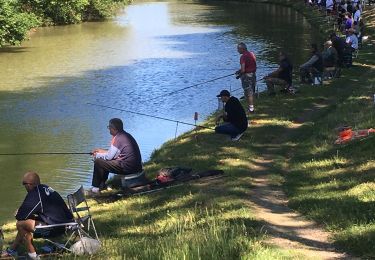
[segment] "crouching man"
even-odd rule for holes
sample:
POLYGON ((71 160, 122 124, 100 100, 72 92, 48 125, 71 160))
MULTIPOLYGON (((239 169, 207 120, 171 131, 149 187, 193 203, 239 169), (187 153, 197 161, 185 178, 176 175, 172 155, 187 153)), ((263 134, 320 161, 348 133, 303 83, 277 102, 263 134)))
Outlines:
POLYGON ((2 252, 1 257, 17 257, 17 249, 21 242, 25 244, 29 259, 39 259, 36 253, 36 251, 32 243, 35 226, 44 224, 49 225, 73 222, 73 216, 61 196, 49 186, 40 183, 40 179, 37 173, 33 172, 28 172, 23 176, 22 185, 26 188, 27 194, 22 204, 18 210, 15 217, 17 221, 16 223, 17 233, 15 240, 8 249, 2 252))
POLYGON ((215 130, 216 133, 230 135, 232 141, 238 141, 246 130, 248 126, 248 121, 246 115, 246 113, 238 99, 235 97, 231 96, 229 90, 222 90, 218 96, 216 97, 220 97, 225 104, 224 109, 224 113, 216 118, 216 124, 219 124, 220 120, 223 119, 224 123, 216 127, 215 130))

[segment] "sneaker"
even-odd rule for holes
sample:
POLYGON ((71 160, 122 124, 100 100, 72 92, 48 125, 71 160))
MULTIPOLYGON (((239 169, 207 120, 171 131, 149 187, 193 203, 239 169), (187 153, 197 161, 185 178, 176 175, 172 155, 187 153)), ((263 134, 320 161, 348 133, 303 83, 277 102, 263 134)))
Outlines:
POLYGON ((85 196, 90 197, 95 197, 100 195, 100 192, 98 188, 93 187, 87 190, 85 190, 85 196))
POLYGON ((26 255, 26 259, 33 260, 40 260, 39 254, 38 256, 36 253, 29 253, 26 255))
POLYGON ((242 133, 241 133, 236 136, 230 139, 233 141, 237 141, 240 140, 240 139, 244 133, 243 131, 242 133))
POLYGON ((17 251, 9 248, 7 248, 7 249, 1 252, 1 258, 11 257, 16 258, 18 257, 18 255, 17 251))

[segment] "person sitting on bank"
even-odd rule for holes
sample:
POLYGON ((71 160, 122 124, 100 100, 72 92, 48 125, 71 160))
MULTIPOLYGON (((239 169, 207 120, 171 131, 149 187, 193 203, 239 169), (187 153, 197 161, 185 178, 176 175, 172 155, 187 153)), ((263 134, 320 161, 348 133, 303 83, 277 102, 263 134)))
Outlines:
POLYGON ((236 97, 231 96, 229 90, 222 90, 218 96, 216 97, 220 97, 225 104, 224 109, 224 113, 216 118, 216 124, 220 124, 219 123, 221 119, 225 122, 223 124, 219 125, 214 129, 216 133, 229 135, 233 141, 238 141, 246 130, 248 126, 248 122, 245 111, 240 102, 236 97))
POLYGON ((332 42, 330 41, 326 41, 324 45, 324 49, 322 53, 323 65, 325 68, 336 67, 337 65, 338 58, 338 54, 336 50, 332 45, 332 42))
POLYGON ((20 244, 24 242, 27 250, 29 259, 39 259, 35 249, 32 243, 35 226, 44 224, 49 225, 74 222, 72 213, 71 212, 60 195, 50 187, 41 183, 38 174, 34 172, 28 172, 23 176, 22 185, 26 188, 27 194, 22 204, 15 215, 16 221, 17 234, 15 240, 8 249, 2 252, 2 257, 17 257, 17 251, 16 251, 20 244))
POLYGON ((109 124, 107 127, 112 138, 111 146, 108 150, 98 149, 93 150, 92 154, 94 158, 94 166, 92 182, 92 187, 89 192, 96 194, 99 194, 101 190, 105 189, 108 176, 110 172, 115 174, 126 175, 138 173, 142 171, 142 162, 140 150, 138 144, 131 134, 127 133, 123 128, 123 123, 121 119, 117 118, 113 118, 109 120, 109 124))
POLYGON ((275 95, 275 85, 280 85, 283 87, 282 91, 285 91, 289 93, 294 93, 294 89, 292 87, 292 78, 293 66, 286 54, 287 53, 281 52, 279 54, 279 65, 278 69, 269 74, 265 77, 265 80, 270 97, 271 96, 275 95))
POLYGON ((323 73, 323 61, 322 56, 318 49, 317 44, 313 43, 312 45, 311 43, 311 56, 309 60, 300 66, 300 71, 301 83, 313 83, 313 77, 317 76, 321 76, 323 73))

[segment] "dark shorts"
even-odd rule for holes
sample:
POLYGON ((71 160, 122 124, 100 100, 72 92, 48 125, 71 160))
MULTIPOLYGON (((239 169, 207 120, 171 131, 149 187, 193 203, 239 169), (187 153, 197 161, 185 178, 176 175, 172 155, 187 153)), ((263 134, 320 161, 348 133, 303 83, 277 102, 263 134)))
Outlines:
POLYGON ((44 228, 37 228, 39 227, 43 227, 43 225, 39 225, 37 226, 36 226, 34 231, 33 233, 33 237, 36 238, 47 238, 56 237, 61 235, 65 233, 65 226, 61 226, 44 228))

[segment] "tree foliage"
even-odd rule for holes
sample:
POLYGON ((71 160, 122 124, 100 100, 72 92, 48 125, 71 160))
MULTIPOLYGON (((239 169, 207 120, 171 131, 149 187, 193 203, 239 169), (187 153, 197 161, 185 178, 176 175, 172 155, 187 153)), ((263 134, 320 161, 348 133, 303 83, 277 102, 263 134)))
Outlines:
POLYGON ((38 17, 31 13, 23 12, 19 7, 17 1, 5 0, 0 0, 0 46, 7 44, 18 44, 26 38, 28 33, 30 29, 39 25, 38 17))
POLYGON ((0 0, 0 46, 7 44, 18 44, 26 38, 29 30, 34 27, 42 25, 46 26, 53 25, 60 25, 78 23, 85 21, 103 19, 110 17, 120 5, 127 3, 130 0, 0 0))

